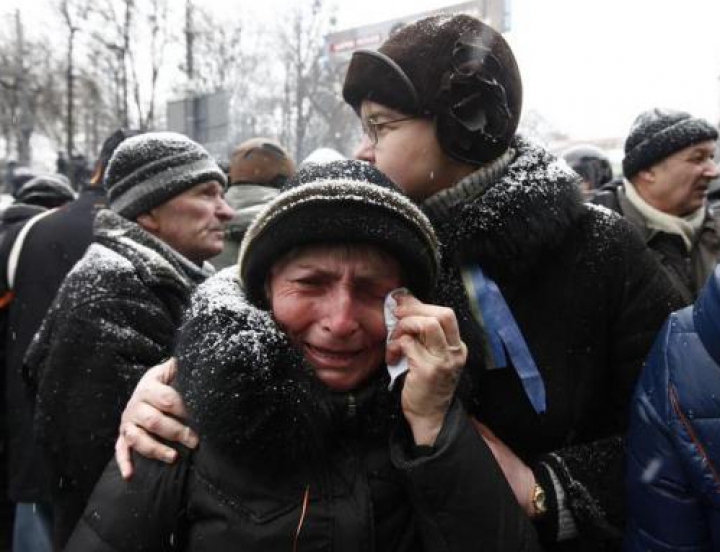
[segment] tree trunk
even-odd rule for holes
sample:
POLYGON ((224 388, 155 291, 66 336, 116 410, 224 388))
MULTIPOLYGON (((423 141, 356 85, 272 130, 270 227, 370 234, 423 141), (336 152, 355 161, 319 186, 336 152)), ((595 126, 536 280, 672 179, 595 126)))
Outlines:
POLYGON ((17 139, 17 157, 20 165, 29 166, 31 161, 31 153, 30 140, 33 130, 32 114, 30 112, 29 97, 30 91, 27 86, 24 63, 24 47, 23 28, 19 10, 16 10, 16 17, 17 47, 16 53, 17 57, 16 62, 16 89, 18 94, 19 104, 19 116, 17 124, 16 141, 17 139))
POLYGON ((67 104, 66 108, 67 124, 66 145, 68 160, 71 161, 74 151, 74 86, 73 63, 74 38, 76 30, 68 18, 69 28, 68 42, 67 77, 67 104))

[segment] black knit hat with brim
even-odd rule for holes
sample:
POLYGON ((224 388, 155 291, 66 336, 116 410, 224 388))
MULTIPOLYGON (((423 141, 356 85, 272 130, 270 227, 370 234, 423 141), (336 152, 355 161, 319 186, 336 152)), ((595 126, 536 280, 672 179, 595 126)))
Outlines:
POLYGON ((642 113, 634 121, 629 134, 625 142, 625 156, 622 163, 624 176, 629 179, 673 154, 687 147, 709 140, 718 140, 718 130, 703 119, 693 117, 687 112, 656 108, 642 113))
POLYGON ((445 153, 456 160, 477 165, 489 162, 499 157, 507 150, 519 124, 522 102, 522 83, 515 57, 502 35, 476 18, 462 14, 453 16, 443 15, 428 17, 403 27, 389 37, 377 51, 359 50, 353 54, 345 79, 343 90, 343 98, 359 114, 362 101, 369 100, 410 115, 425 116, 434 120, 437 140, 445 153))
POLYGON ((104 179, 104 185, 108 193, 108 204, 110 208, 126 218, 133 220, 138 216, 149 211, 198 184, 214 181, 225 187, 227 183, 226 176, 212 156, 199 144, 181 134, 169 132, 154 132, 142 134, 128 138, 121 143, 114 152, 108 164, 104 179))
POLYGON ((240 248, 239 263, 240 276, 249 300, 259 306, 266 306, 265 285, 273 264, 293 249, 309 245, 360 244, 377 246, 397 259, 406 280, 404 284, 419 298, 427 300, 434 289, 439 263, 439 247, 433 228, 426 216, 382 173, 371 165, 359 161, 346 160, 325 164, 311 164, 302 168, 288 182, 282 192, 261 211, 247 230, 240 248))

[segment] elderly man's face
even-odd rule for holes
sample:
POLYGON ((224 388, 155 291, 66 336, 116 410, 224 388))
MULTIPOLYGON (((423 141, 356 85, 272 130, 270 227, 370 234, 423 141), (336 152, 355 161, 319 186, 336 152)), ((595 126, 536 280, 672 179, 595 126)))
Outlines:
POLYGON ((718 176, 718 169, 713 160, 715 149, 715 142, 710 140, 687 147, 675 153, 643 172, 641 182, 637 185, 638 191, 645 201, 657 209, 670 214, 681 217, 691 213, 703 206, 710 181, 718 176))
POLYGON ((139 216, 136 222, 190 260, 198 264, 219 254, 223 250, 224 223, 230 220, 234 213, 232 209, 223 198, 223 188, 217 181, 210 181, 195 186, 153 209, 148 213, 139 216))
POLYGON ((361 105, 361 117, 366 133, 361 144, 355 152, 355 158, 372 163, 383 172, 410 197, 417 201, 421 201, 454 184, 474 170, 472 166, 455 161, 443 152, 435 136, 435 129, 432 120, 425 118, 408 118, 408 115, 365 99, 361 105))
POLYGON ((401 285, 400 267, 394 259, 375 248, 362 246, 317 246, 292 253, 273 267, 269 283, 269 294, 274 316, 316 371, 317 377, 333 391, 346 391, 355 388, 366 380, 384 363, 386 332, 383 311, 383 305, 386 294, 401 285))

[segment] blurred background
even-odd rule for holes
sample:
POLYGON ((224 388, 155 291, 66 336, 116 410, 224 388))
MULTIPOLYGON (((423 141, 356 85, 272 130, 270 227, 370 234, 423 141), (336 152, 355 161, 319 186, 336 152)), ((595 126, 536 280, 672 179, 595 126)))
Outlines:
POLYGON ((622 158, 622 143, 636 114, 651 107, 682 109, 717 124, 720 120, 720 2, 713 0, 488 0, 453 2, 433 0, 265 0, 4 0, 0 6, 0 169, 6 172, 22 165, 66 173, 75 183, 91 167, 104 138, 118 127, 178 130, 204 144, 220 161, 226 161, 234 146, 252 136, 269 136, 286 145, 296 160, 322 146, 350 155, 361 132, 354 114, 341 101, 340 90, 347 61, 354 48, 378 46, 395 27, 433 11, 471 12, 503 32, 517 55, 524 82, 524 106, 521 130, 557 152, 579 143, 596 145, 606 152, 617 169, 622 158))

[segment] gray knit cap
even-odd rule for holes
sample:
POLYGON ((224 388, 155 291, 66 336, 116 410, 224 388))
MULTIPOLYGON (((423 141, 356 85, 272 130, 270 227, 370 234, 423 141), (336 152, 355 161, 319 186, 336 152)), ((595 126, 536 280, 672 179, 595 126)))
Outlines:
POLYGON ((155 132, 143 134, 126 139, 117 147, 110 160, 104 178, 104 185, 108 193, 108 203, 110 208, 126 218, 133 220, 139 215, 145 213, 198 184, 215 180, 225 188, 227 181, 225 175, 211 155, 199 144, 181 134, 169 132, 155 132))
POLYGON ((55 208, 73 200, 77 197, 64 174, 44 174, 35 177, 23 184, 17 192, 15 198, 18 203, 23 203, 42 206, 48 208, 55 208))
POLYGON ((275 262, 292 249, 306 245, 319 244, 371 244, 389 252, 398 261, 406 280, 407 287, 421 299, 428 299, 434 289, 439 263, 439 248, 437 238, 430 222, 417 206, 405 196, 386 176, 373 166, 362 161, 344 160, 325 164, 310 164, 303 167, 287 182, 282 192, 261 211, 247 230, 240 248, 239 263, 240 274, 248 299, 255 304, 263 305, 267 275, 275 262))
POLYGON ((629 179, 673 154, 685 148, 704 141, 717 140, 719 131, 704 119, 692 117, 689 113, 673 110, 656 108, 641 113, 634 121, 624 146, 625 156, 622 163, 624 176, 629 179))

